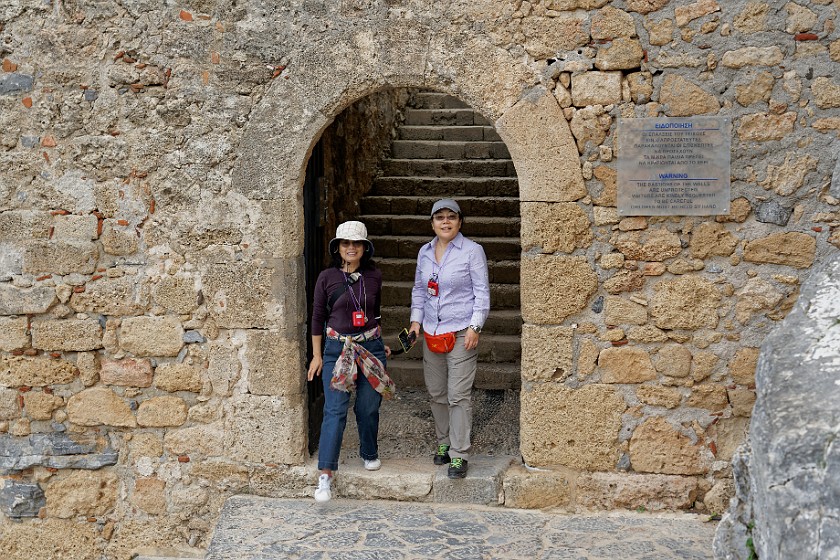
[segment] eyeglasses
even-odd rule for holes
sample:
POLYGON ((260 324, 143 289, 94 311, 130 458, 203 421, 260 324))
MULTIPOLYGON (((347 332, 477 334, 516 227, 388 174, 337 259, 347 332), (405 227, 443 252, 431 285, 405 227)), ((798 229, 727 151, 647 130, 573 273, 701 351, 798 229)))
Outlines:
POLYGON ((448 214, 435 214, 433 218, 435 222, 453 221, 451 222, 457 221, 458 215, 454 213, 450 213, 448 214))

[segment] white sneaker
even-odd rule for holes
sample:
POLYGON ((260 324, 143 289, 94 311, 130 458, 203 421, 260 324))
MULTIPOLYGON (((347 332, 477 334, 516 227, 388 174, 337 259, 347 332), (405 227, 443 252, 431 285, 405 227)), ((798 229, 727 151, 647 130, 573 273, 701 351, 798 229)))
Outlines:
POLYGON ((377 458, 372 460, 364 460, 364 468, 369 471, 375 471, 380 469, 381 465, 381 461, 377 458))
POLYGON ((314 494, 315 501, 321 503, 330 501, 331 497, 331 488, 332 476, 325 474, 321 474, 319 478, 318 487, 314 494))

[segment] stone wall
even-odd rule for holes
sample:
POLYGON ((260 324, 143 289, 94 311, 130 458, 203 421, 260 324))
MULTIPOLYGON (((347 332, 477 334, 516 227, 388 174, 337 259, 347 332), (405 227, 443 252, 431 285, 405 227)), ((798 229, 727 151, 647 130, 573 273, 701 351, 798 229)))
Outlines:
POLYGON ((0 225, 0 522, 6 558, 51 557, 60 549, 76 558, 128 558, 138 546, 204 546, 224 498, 235 492, 308 496, 315 476, 307 470, 304 372, 303 219, 301 192, 308 155, 319 136, 344 108, 368 95, 392 88, 430 88, 456 95, 493 121, 511 153, 519 177, 522 221, 522 455, 531 469, 511 470, 505 480, 506 505, 526 507, 688 509, 720 513, 732 494, 730 459, 745 435, 755 396, 754 372, 760 344, 791 309, 811 266, 840 247, 840 180, 836 178, 840 105, 834 69, 840 57, 836 1, 782 2, 630 0, 452 1, 403 0, 273 1, 188 0, 163 6, 142 0, 96 2, 13 0, 0 5, 0 225), (619 218, 616 207, 615 134, 620 118, 725 114, 733 120, 731 214, 717 217, 619 218))
POLYGON ((780 327, 762 343, 756 376, 757 400, 750 426, 750 443, 739 448, 733 466, 735 472, 736 498, 718 528, 715 541, 716 559, 748 560, 753 552, 760 558, 795 558, 806 560, 834 558, 840 546, 839 499, 836 491, 838 478, 837 422, 839 413, 837 381, 840 377, 840 257, 836 256, 810 276, 793 310, 780 327))

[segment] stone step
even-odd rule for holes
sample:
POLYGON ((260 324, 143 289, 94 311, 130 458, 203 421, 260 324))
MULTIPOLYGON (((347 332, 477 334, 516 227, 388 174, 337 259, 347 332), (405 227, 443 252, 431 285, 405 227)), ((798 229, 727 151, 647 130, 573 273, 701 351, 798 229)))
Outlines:
POLYGON ((460 177, 456 178, 442 177, 389 177, 383 176, 375 179, 372 187, 367 196, 384 196, 421 195, 440 198, 447 197, 480 197, 484 196, 517 198, 519 194, 519 187, 517 177, 460 177))
MULTIPOLYGON (((434 425, 431 413, 429 395, 424 386, 398 384, 394 398, 384 401, 380 410, 379 455, 384 464, 393 459, 429 459, 436 444, 434 425)), ((471 453, 478 455, 519 455, 519 433, 520 391, 511 389, 485 389, 475 388, 472 395, 472 407, 473 411, 471 453)), ((353 412, 348 413, 341 454, 341 467, 360 464, 358 431, 353 412)))
MULTIPOLYGON (((504 390, 508 389, 519 390, 521 386, 521 367, 518 362, 510 363, 496 363, 478 362, 474 388, 485 390, 504 390)), ((422 359, 405 359, 402 355, 388 360, 388 372, 394 381, 398 389, 404 389, 410 387, 425 388, 422 359)), ((422 358, 422 351, 417 348, 410 350, 409 356, 416 354, 415 358, 422 358)))
MULTIPOLYGON (((482 331, 486 334, 503 334, 517 337, 521 335, 523 321, 519 309, 492 309, 482 331)), ((402 329, 410 327, 410 307, 406 306, 386 306, 381 308, 382 324, 387 341, 396 340, 397 333, 402 329)))
POLYGON ((382 176, 471 177, 516 177, 516 171, 512 161, 508 159, 455 160, 449 159, 422 159, 418 160, 410 159, 388 158, 382 161, 382 176))
MULTIPOLYGON (((427 231, 433 236, 430 217, 426 215, 386 215, 364 215, 359 218, 366 224, 369 235, 407 235, 414 236, 427 231)), ((471 235, 478 237, 512 237, 518 239, 520 235, 520 219, 516 217, 503 217, 469 216, 468 221, 469 231, 471 235)))
POLYGON ((458 126, 473 125, 490 126, 493 124, 471 108, 423 109, 418 109, 406 107, 404 125, 427 125, 458 126))
MULTIPOLYGON (((365 196, 360 200, 361 216, 374 215, 412 215, 429 216, 433 205, 441 197, 417 195, 413 196, 365 196)), ((520 218, 520 206, 518 198, 500 197, 457 197, 456 199, 466 219, 463 230, 465 235, 469 235, 469 223, 472 218, 482 216, 508 218, 520 218)), ((425 234, 425 231, 418 231, 416 235, 425 234)))
POLYGON ((394 140, 391 145, 391 157, 399 159, 437 159, 458 160, 489 159, 510 159, 510 155, 504 143, 500 142, 472 141, 473 142, 455 141, 421 140, 394 140))
MULTIPOLYGON (((518 284, 494 284, 490 283, 490 293, 491 309, 516 309, 520 308, 520 288, 518 284)), ((413 282, 390 282, 382 284, 381 305, 386 306, 393 306, 408 305, 411 300, 411 291, 413 287, 413 282)))
POLYGON ((409 107, 420 109, 439 109, 462 108, 470 108, 470 106, 456 97, 450 95, 446 93, 427 91, 416 92, 412 97, 409 103, 409 107))
MULTIPOLYGON (((419 236, 368 236, 375 248, 375 254, 380 258, 416 258, 422 245, 430 241, 431 237, 423 235, 419 236)), ((488 259, 497 260, 520 260, 521 250, 518 238, 492 237, 473 237, 466 226, 462 231, 471 239, 482 245, 488 259)))
POLYGON ((197 559, 205 559, 207 551, 200 549, 166 548, 162 547, 143 547, 132 550, 132 560, 174 560, 197 559))
POLYGON ((492 126, 482 126, 478 125, 466 126, 449 126, 419 125, 411 126, 403 125, 398 128, 398 138, 402 140, 432 140, 455 141, 481 141, 500 142, 501 138, 492 126))
MULTIPOLYGON (((378 267, 382 272, 385 283, 395 281, 413 281, 416 268, 416 258, 375 258, 378 267)), ((507 284, 519 284, 519 261, 508 260, 488 261, 490 283, 507 284)))

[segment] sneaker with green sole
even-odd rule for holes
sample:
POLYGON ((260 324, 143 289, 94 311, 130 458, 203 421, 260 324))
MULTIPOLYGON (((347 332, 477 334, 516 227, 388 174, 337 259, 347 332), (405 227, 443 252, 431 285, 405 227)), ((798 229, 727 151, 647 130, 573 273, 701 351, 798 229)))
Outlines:
POLYGON ((449 445, 442 444, 437 447, 434 457, 434 465, 444 465, 450 462, 450 457, 448 453, 449 445))
POLYGON ((448 471, 448 478, 455 479, 461 478, 465 478, 467 473, 468 467, 468 461, 464 459, 460 458, 452 458, 449 464, 448 471))

